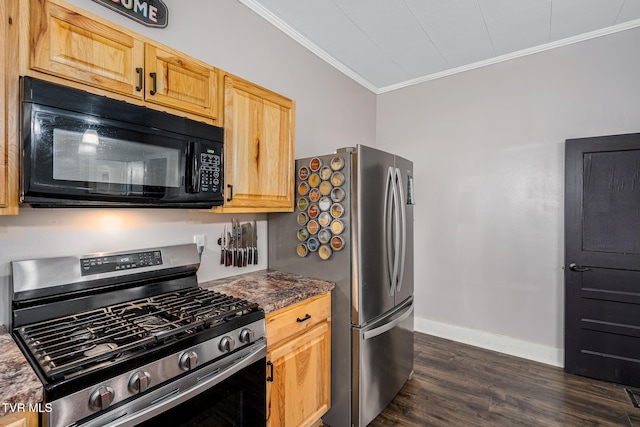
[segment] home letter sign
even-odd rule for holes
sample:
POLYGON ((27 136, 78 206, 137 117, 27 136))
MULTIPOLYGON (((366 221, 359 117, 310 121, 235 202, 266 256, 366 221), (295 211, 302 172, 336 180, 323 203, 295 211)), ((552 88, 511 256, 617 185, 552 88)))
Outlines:
POLYGON ((160 0, 94 0, 94 1, 145 25, 153 27, 166 27, 168 23, 168 10, 165 4, 160 0))

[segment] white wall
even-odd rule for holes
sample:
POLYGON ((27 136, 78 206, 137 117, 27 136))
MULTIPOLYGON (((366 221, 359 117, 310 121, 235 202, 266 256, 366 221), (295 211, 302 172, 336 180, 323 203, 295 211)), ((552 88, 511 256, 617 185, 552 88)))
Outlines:
POLYGON ((564 142, 566 138, 640 132, 640 58, 637 47, 640 42, 640 28, 611 35, 428 82, 378 96, 377 104, 377 146, 414 159, 416 196, 415 225, 416 329, 557 365, 563 365, 564 308, 563 273, 564 244, 563 240, 564 142))
MULTIPOLYGON (((164 29, 147 28, 94 2, 86 0, 70 0, 69 2, 220 68, 294 99, 297 103, 296 158, 333 152, 338 147, 360 143, 373 144, 375 139, 375 95, 331 67, 235 0, 163 0, 169 10, 169 26, 164 29)), ((248 268, 226 268, 219 265, 219 248, 216 241, 232 216, 192 210, 116 209, 107 210, 89 209, 36 209, 24 208, 17 217, 0 217, 0 323, 9 324, 10 261, 51 256, 87 254, 101 251, 124 250, 192 242, 193 234, 205 234, 207 242, 199 275, 201 281, 252 271, 248 268)), ((243 221, 257 218, 260 231, 260 264, 252 269, 266 268, 267 255, 266 215, 233 215, 243 221)))

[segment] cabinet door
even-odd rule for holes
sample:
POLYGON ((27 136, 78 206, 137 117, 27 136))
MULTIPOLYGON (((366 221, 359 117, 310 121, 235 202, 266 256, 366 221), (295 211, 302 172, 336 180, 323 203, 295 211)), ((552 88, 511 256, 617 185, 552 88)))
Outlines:
POLYGON ((122 32, 49 1, 45 0, 30 0, 30 28, 32 44, 30 48, 30 67, 36 70, 123 94, 139 97, 143 97, 141 68, 144 60, 144 42, 122 32))
POLYGON ((213 118, 217 118, 217 103, 216 99, 217 81, 217 72, 215 68, 206 64, 167 48, 162 48, 148 43, 145 48, 146 95, 145 99, 150 102, 213 118))
MULTIPOLYGON (((270 351, 267 358, 273 365, 273 380, 267 382, 267 426, 272 427, 282 426, 293 427, 310 426, 321 418, 330 408, 330 327, 328 322, 323 322, 308 331, 270 351)), ((270 365, 267 369, 267 375, 272 374, 270 365)))
POLYGON ((10 413, 0 418, 0 427, 37 427, 39 422, 38 420, 39 418, 37 413, 33 412, 18 412, 14 413, 10 413))
POLYGON ((7 103, 7 94, 6 90, 7 84, 7 52, 9 51, 8 38, 9 40, 8 10, 9 4, 3 0, 0 4, 0 207, 5 207, 7 204, 8 180, 8 173, 7 156, 8 142, 7 125, 8 111, 6 107, 7 103))
POLYGON ((239 211, 293 211, 294 189, 294 145, 295 105, 293 101, 231 75, 225 75, 224 80, 225 173, 225 185, 227 189, 227 196, 224 208, 243 208, 239 211))
POLYGON ((0 215, 17 215, 19 211, 19 133, 18 129, 20 124, 19 105, 20 100, 18 80, 19 47, 19 6, 17 0, 0 0, 0 215))

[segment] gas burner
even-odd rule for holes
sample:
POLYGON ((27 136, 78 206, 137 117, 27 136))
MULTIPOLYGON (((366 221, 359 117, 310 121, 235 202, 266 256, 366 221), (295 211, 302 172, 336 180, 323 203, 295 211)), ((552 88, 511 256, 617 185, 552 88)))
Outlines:
POLYGON ((118 348, 118 345, 114 343, 102 343, 93 346, 89 349, 83 352, 84 356, 92 358, 92 357, 96 357, 110 352, 113 350, 118 348))

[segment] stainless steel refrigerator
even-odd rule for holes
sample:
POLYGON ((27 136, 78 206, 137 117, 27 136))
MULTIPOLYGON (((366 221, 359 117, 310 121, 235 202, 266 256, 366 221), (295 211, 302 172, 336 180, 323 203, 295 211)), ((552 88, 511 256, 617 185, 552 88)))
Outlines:
POLYGON ((413 270, 413 165, 411 161, 373 148, 359 145, 338 150, 333 154, 296 160, 296 205, 294 213, 269 214, 269 268, 332 281, 337 284, 332 296, 332 407, 323 420, 332 427, 366 426, 386 407, 413 373, 413 270))

